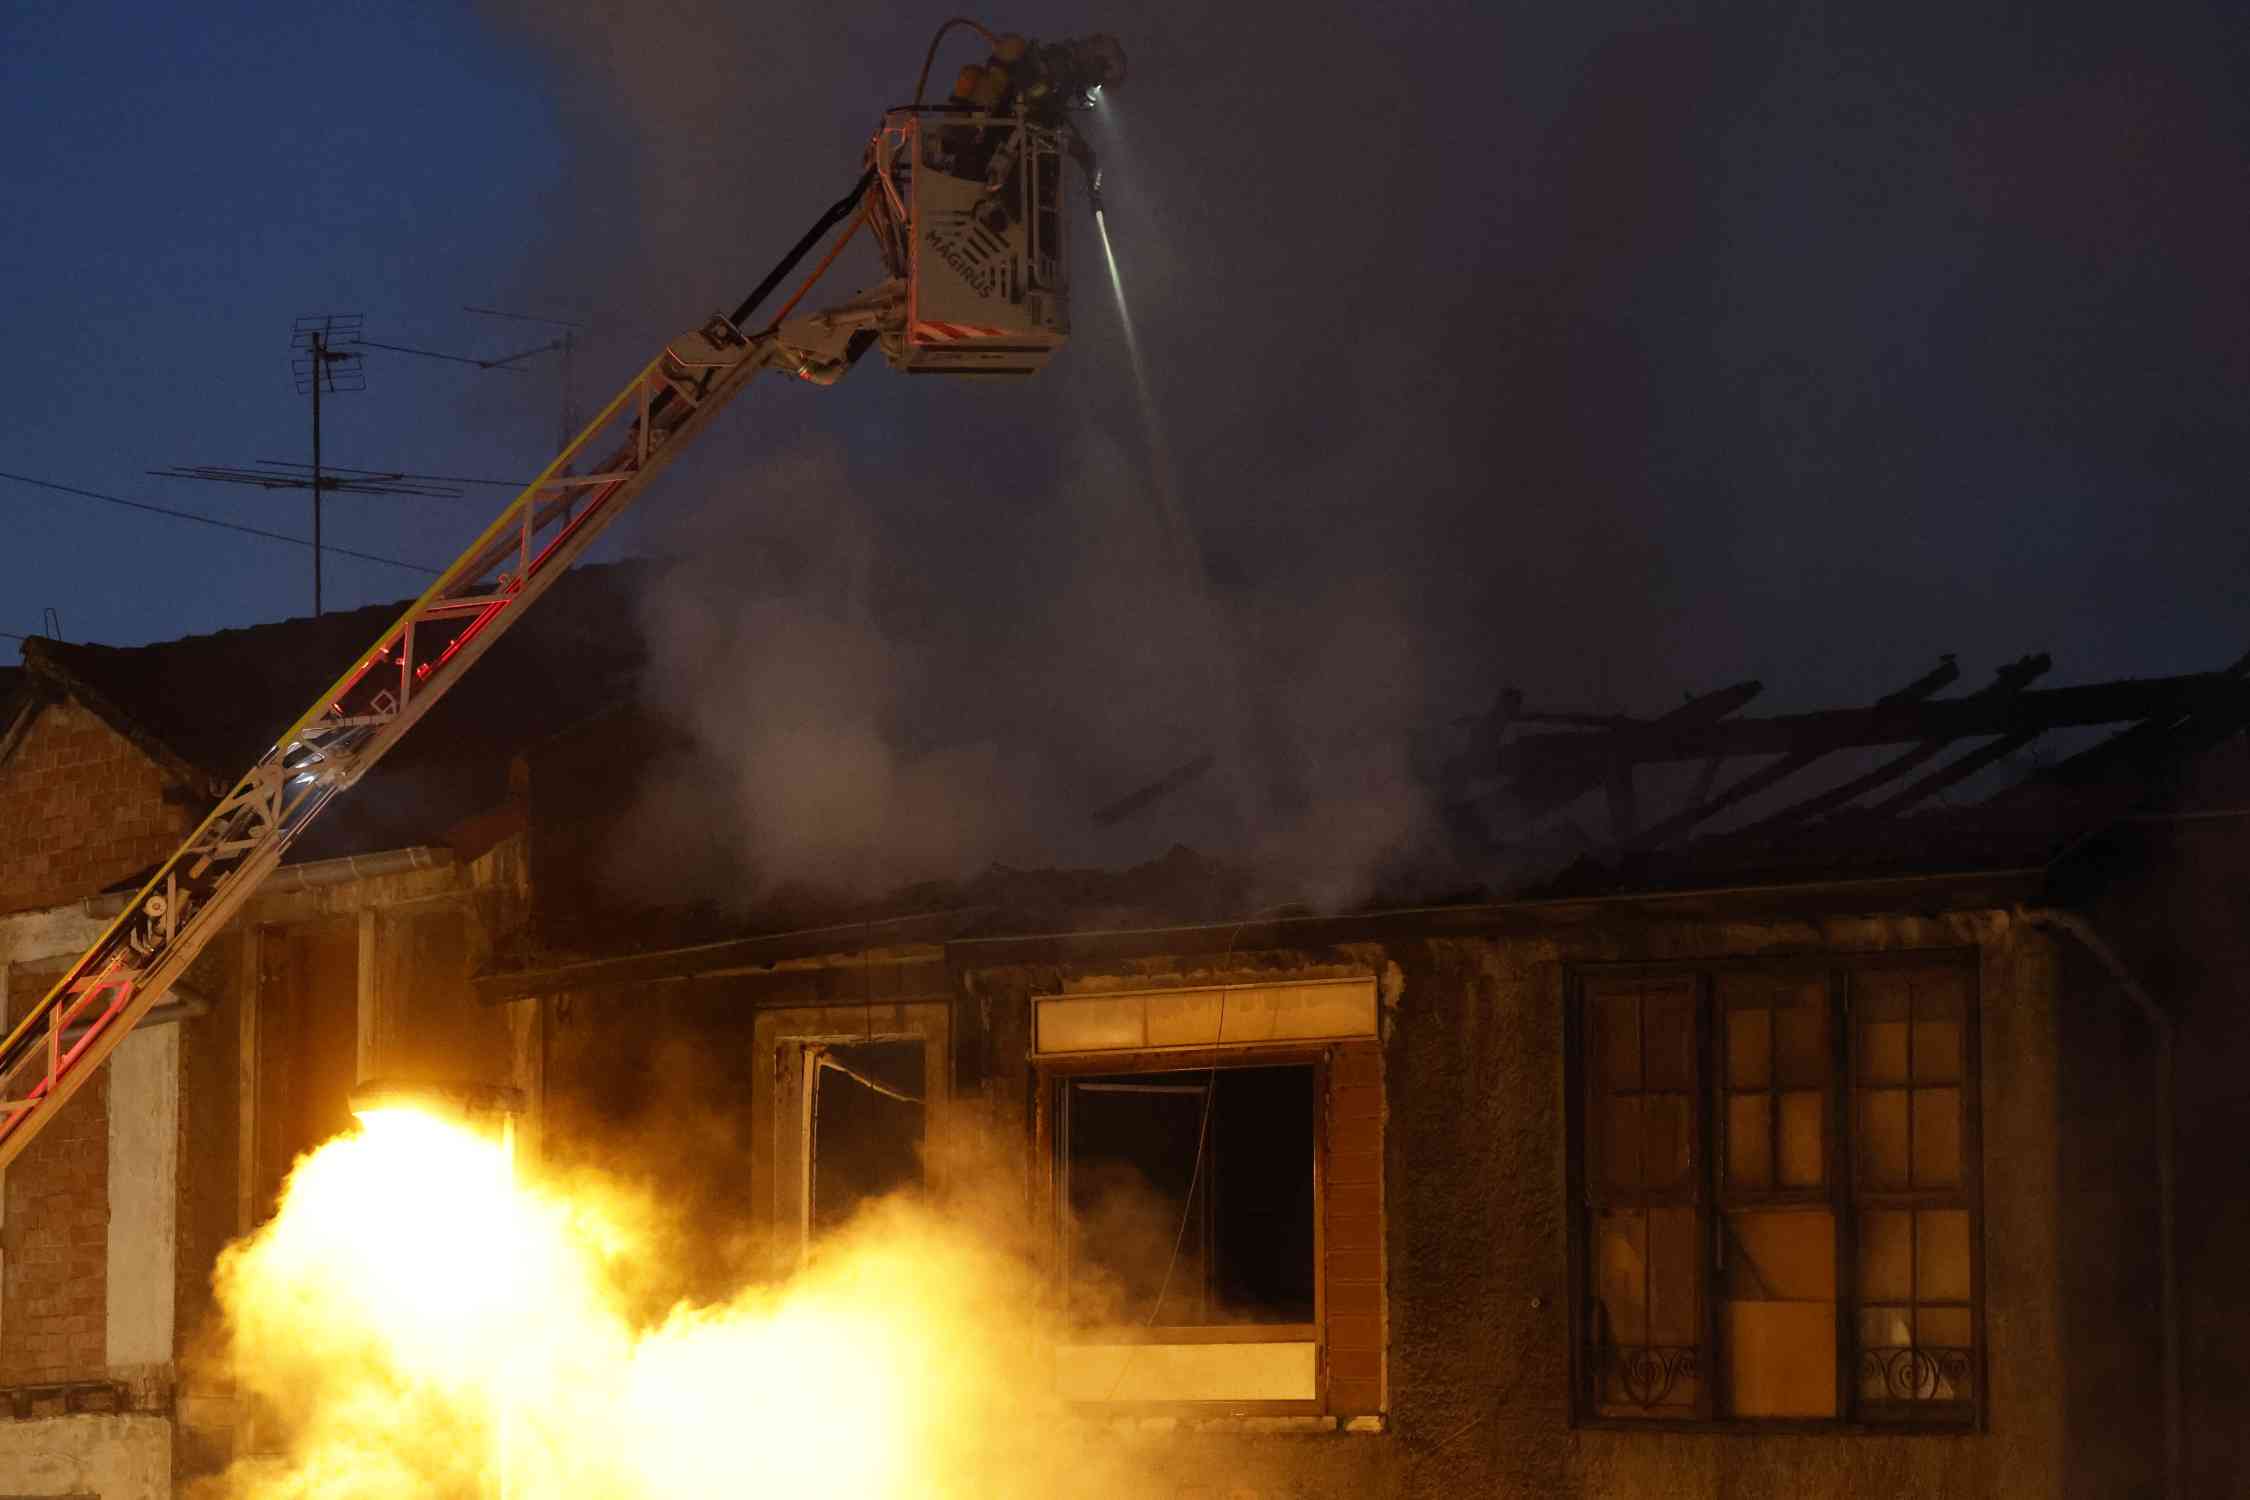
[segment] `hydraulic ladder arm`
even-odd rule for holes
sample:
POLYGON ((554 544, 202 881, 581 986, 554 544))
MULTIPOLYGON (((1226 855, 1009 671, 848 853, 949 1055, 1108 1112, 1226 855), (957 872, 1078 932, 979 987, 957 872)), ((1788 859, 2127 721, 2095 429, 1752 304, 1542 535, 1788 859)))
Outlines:
POLYGON ((867 170, 737 309, 671 341, 236 783, 87 950, 0 1041, 0 1170, 20 1154, 175 983, 331 801, 360 781, 759 372, 771 369, 830 385, 875 345, 902 371, 988 376, 1031 374, 1068 339, 1059 159, 1074 137, 1061 112, 1123 76, 1123 56, 1110 38, 1040 47, 1013 39, 1015 104, 1004 112, 917 104, 889 111, 869 148, 867 170), (872 227, 888 277, 866 292, 807 317, 789 318, 797 302, 861 225, 872 227), (856 221, 769 325, 746 332, 752 310, 846 217, 856 221), (1006 150, 1009 169, 967 173, 962 160, 982 142, 1006 150))
MULTIPOLYGON (((768 369, 806 370, 807 352, 788 337, 795 325, 749 334, 719 315, 701 329, 677 338, 640 371, 468 548, 235 783, 95 942, 0 1041, 0 1170, 21 1153, 163 996, 332 800, 353 786, 417 723, 757 374, 768 369)), ((802 330, 816 342, 834 327, 881 322, 892 303, 866 297, 802 330)))

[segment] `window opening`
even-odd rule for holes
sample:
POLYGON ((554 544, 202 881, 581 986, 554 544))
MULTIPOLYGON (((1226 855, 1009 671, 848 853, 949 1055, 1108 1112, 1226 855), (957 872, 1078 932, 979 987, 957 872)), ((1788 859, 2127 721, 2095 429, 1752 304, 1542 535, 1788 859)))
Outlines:
POLYGON ((1837 1214, 1830 1200, 1827 1121, 1833 1109, 1833 1076, 1827 986, 1821 976, 1781 977, 1738 972, 1719 976, 1716 994, 1723 1027, 1723 1210, 1717 1254, 1726 1361, 1723 1389, 1726 1413, 1739 1417, 1834 1417, 1837 1413, 1837 1214))
POLYGON ((1863 976, 1854 985, 1856 1064, 1853 1094, 1857 1130, 1856 1193, 1860 1208, 1858 1393, 1863 1403, 1905 1414, 1970 1400, 1973 1363, 1970 1218, 1964 1187, 1965 984, 1954 974, 1915 972, 1863 976))
POLYGON ((360 926, 348 916, 318 922, 260 928, 256 939, 260 965, 255 1013, 255 1087, 251 1115, 255 1174, 250 1207, 257 1223, 271 1216, 294 1161, 323 1142, 352 1128, 349 1096, 360 1070, 360 926))
POLYGON ((1698 1081, 1694 988, 1676 981, 1661 985, 1634 984, 1589 994, 1593 1168, 1588 1185, 1594 1209, 1595 1268, 1593 1349, 1597 1408, 1690 1415, 1697 1409, 1703 1386, 1698 1228, 1700 1196, 1692 1137, 1698 1081))
POLYGON ((1064 1246, 1071 1311, 1084 1322, 1178 1327, 1311 1323, 1315 1316, 1315 1069, 1309 1064, 1073 1078, 1062 1082, 1058 1151, 1069 1215, 1064 1246))
POLYGON ((1582 1260, 1581 1399, 1592 1416, 1662 1420, 1763 1419, 1949 1422, 1974 1420, 1979 1353, 1974 1178, 1974 970, 1955 961, 1820 967, 1784 964, 1589 976, 1580 991, 1582 1260))
POLYGON ((808 1173, 806 1223, 808 1235, 819 1235, 846 1223, 865 1203, 892 1193, 919 1188, 923 1182, 925 1042, 919 1038, 808 1045, 806 1052, 808 1173))

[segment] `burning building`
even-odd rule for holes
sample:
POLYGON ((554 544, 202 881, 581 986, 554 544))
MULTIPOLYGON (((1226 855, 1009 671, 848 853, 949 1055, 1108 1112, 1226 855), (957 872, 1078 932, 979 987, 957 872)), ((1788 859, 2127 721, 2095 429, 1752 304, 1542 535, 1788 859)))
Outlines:
MULTIPOLYGON (((639 667, 614 571, 590 570, 503 648, 518 656, 448 700, 449 732, 411 743, 286 865, 58 1127, 8 1169, 0 1273, 0 1490, 145 1500, 202 1485, 291 1494, 761 1488, 775 1494, 977 1492, 1187 1495, 2222 1495, 2242 1466, 2239 1147, 2250 687, 2241 671, 2041 690, 2039 659, 1957 695, 1951 663, 1873 705, 1758 718, 1746 687, 1656 717, 1539 715, 1506 698, 1430 774, 1463 857, 1564 837, 1566 853, 1490 887, 1322 912, 1275 904, 1235 866, 1182 852, 1125 871, 1008 870, 850 899, 784 890, 730 908, 635 904, 602 871, 647 734, 626 705, 639 667), (352 1089, 371 1080, 519 1090, 523 1200, 495 1159, 440 1135, 384 1178, 374 1135, 350 1136, 352 1089), (490 1406, 443 1455, 384 1456, 382 1435, 452 1427, 490 1406), (353 1324, 380 1282, 403 1324, 353 1324), (379 1216, 338 1240, 313 1208, 379 1216)), ((350 615, 123 650, 38 643, 0 695, 0 970, 14 1005, 72 956, 229 773, 368 626, 350 615)))

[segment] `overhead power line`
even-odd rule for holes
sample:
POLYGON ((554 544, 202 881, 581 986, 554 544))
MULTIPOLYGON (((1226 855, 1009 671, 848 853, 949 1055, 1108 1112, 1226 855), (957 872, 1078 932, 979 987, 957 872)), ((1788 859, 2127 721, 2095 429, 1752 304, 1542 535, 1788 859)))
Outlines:
POLYGON ((589 325, 582 321, 550 317, 464 304, 463 310, 478 314, 517 321, 532 322, 582 331, 589 325))
POLYGON ((265 489, 308 489, 316 486, 323 493, 460 499, 461 491, 450 486, 434 487, 398 474, 371 473, 346 475, 331 465, 317 472, 307 465, 266 465, 254 468, 226 465, 191 464, 146 471, 153 476, 252 486, 265 489))
MULTIPOLYGON (((313 546, 308 539, 200 514, 129 499, 8 471, 0 471, 0 478, 36 488, 306 548, 313 546)), ((324 545, 323 550, 363 560, 434 576, 443 570, 413 562, 347 548, 324 545)))
POLYGON ((502 369, 512 373, 526 373, 514 367, 514 361, 526 357, 531 353, 543 352, 549 346, 496 360, 489 360, 359 338, 354 341, 354 346, 372 348, 472 366, 483 369, 502 369))
MULTIPOLYGON (((522 490, 532 482, 528 480, 413 473, 403 471, 359 469, 329 464, 326 472, 351 477, 383 478, 392 480, 429 481, 522 490)), ((290 461, 259 459, 257 463, 268 468, 306 472, 308 466, 290 461)))

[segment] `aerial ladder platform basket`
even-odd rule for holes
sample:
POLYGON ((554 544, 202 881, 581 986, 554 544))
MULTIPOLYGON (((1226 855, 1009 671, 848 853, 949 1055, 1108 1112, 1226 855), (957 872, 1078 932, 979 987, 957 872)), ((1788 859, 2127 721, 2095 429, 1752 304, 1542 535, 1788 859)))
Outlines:
POLYGON ((263 754, 128 902, 101 936, 0 1041, 0 1169, 21 1153, 169 990, 323 810, 360 780, 532 606, 752 378, 768 369, 829 385, 878 344, 895 368, 918 374, 1027 376, 1042 367, 1069 337, 1062 155, 1093 165, 1067 114, 1124 76, 1122 54, 1108 37, 1042 45, 977 29, 995 46, 978 102, 915 104, 888 111, 870 144, 864 174, 738 307, 673 340, 651 359, 440 576, 263 754), (870 290, 820 311, 792 317, 798 303, 860 227, 871 227, 887 276, 870 290), (813 248, 848 218, 854 222, 770 322, 752 315, 813 248))

